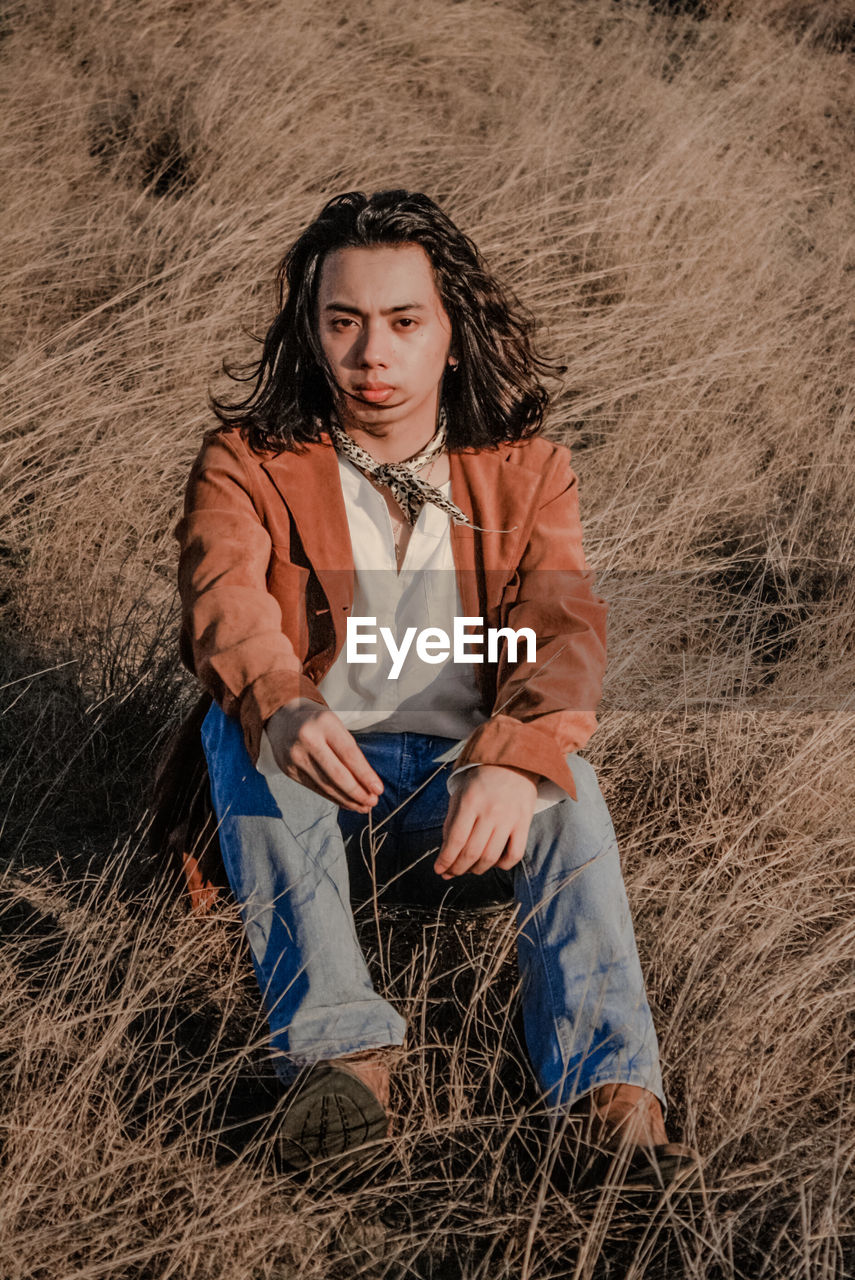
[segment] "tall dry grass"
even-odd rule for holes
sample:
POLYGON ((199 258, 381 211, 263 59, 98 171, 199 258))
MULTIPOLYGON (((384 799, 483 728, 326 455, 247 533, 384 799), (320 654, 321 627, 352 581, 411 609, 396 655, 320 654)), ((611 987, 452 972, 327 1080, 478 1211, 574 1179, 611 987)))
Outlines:
POLYGON ((710 0, 685 12, 608 0, 326 3, 11 2, 3 17, 5 242, 2 497, 3 818, 0 1274, 10 1277, 431 1277, 674 1276, 816 1280, 855 1274, 853 1187, 853 521, 853 6, 828 0, 710 0), (390 185, 423 188, 445 205, 543 320, 545 341, 569 366, 549 430, 575 447, 589 555, 611 607, 611 661, 601 723, 588 751, 613 811, 662 1050, 673 1127, 705 1152, 707 1196, 699 1206, 665 1209, 639 1228, 608 1197, 593 1207, 547 1190, 548 1151, 520 1056, 508 922, 400 920, 387 934, 363 927, 378 980, 408 1014, 412 1033, 398 1079, 398 1131, 385 1165, 363 1186, 277 1176, 253 1115, 267 1105, 264 1035, 234 913, 189 920, 144 852, 145 790, 156 750, 192 692, 175 664, 173 524, 222 356, 245 356, 270 314, 272 266, 298 228, 336 191, 390 185))

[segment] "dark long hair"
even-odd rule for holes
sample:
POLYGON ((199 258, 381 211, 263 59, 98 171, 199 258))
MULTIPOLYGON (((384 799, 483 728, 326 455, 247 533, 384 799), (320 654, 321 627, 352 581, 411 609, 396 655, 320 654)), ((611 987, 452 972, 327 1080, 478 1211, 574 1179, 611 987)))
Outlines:
POLYGON ((277 271, 279 312, 265 336, 260 361, 241 371, 224 366, 232 379, 254 383, 250 394, 236 403, 212 398, 213 411, 224 425, 240 425, 255 449, 293 449, 301 442, 317 440, 333 409, 333 400, 317 330, 316 301, 323 260, 328 253, 342 248, 413 243, 422 246, 432 264, 436 286, 452 326, 452 349, 459 362, 456 371, 443 379, 442 402, 448 417, 448 448, 486 447, 535 435, 541 428, 550 397, 540 378, 560 375, 565 369, 542 358, 533 347, 534 321, 515 296, 499 284, 484 263, 475 245, 428 196, 396 188, 373 193, 350 192, 334 197, 289 248, 277 271))

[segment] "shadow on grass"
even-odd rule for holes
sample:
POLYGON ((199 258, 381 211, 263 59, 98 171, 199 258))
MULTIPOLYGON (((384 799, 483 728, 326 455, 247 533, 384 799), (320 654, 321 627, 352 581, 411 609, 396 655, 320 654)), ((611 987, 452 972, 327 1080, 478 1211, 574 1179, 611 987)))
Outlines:
MULTIPOLYGON (((194 695, 191 679, 181 671, 174 649, 175 614, 171 608, 158 617, 140 619, 141 605, 90 638, 91 651, 48 649, 7 625, 0 641, 0 792, 2 799, 2 860, 5 867, 61 864, 70 876, 90 871, 109 855, 109 850, 145 822, 154 764, 167 736, 194 695)), ((129 893, 145 882, 132 873, 142 869, 138 860, 127 867, 129 893)))

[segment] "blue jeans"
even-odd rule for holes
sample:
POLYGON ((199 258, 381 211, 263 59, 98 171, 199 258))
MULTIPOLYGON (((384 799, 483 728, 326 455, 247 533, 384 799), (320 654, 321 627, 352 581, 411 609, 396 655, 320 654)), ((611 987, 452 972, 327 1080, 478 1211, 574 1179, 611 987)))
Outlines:
POLYGON ((453 745, 450 739, 412 733, 355 733, 360 748, 385 785, 371 816, 375 827, 401 804, 403 808, 380 827, 373 869, 367 839, 368 816, 345 810, 281 773, 270 785, 250 762, 239 725, 213 704, 202 729, 225 869, 241 911, 272 1034, 271 1045, 285 1080, 297 1066, 370 1048, 403 1043, 406 1025, 395 1009, 374 990, 355 932, 351 900, 369 898, 375 883, 382 900, 436 907, 516 900, 517 947, 527 1048, 538 1084, 549 1105, 562 1108, 601 1084, 624 1081, 651 1090, 664 1102, 656 1036, 645 992, 611 819, 592 766, 575 753, 567 757, 577 787, 577 800, 568 798, 533 816, 525 856, 512 871, 497 870, 444 881, 432 871, 449 802, 446 780, 453 764, 438 767, 433 759, 453 745))

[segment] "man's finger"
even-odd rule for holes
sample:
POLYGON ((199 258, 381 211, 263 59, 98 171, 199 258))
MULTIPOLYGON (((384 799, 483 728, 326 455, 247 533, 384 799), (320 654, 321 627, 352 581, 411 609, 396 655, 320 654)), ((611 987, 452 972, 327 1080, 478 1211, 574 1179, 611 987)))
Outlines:
POLYGON ((312 751, 308 765, 303 765, 309 772, 314 773, 318 781, 327 782, 344 794, 350 803, 362 806, 369 805, 373 807, 377 799, 377 794, 361 785, 350 770, 327 744, 323 742, 312 751))
POLYGON ((436 873, 448 879, 448 869, 453 863, 464 846, 475 822, 475 815, 469 811, 458 806, 444 836, 442 848, 434 866, 436 873))
POLYGON ((383 781, 371 766, 351 733, 339 723, 335 731, 327 740, 329 746, 348 769, 358 784, 369 793, 380 794, 384 791, 383 781))
POLYGON ((321 776, 316 771, 308 772, 292 762, 284 772, 290 777, 308 789, 340 807, 357 812, 367 813, 372 806, 355 804, 350 798, 337 787, 321 776))
POLYGON ((443 826, 442 835, 443 849, 447 841, 460 808, 461 794, 459 791, 451 796, 445 820, 443 826))
POLYGON ((492 834, 479 858, 469 869, 470 874, 481 875, 499 862, 506 848, 508 841, 508 833, 506 827, 502 826, 494 829, 492 834))
POLYGON ((495 865, 502 869, 510 869, 519 863, 525 855, 527 846, 528 832, 527 828, 519 824, 512 830, 505 852, 495 865))
POLYGON ((493 834, 493 825, 491 820, 481 817, 476 820, 465 843, 444 873, 444 878, 449 878, 466 873, 469 869, 479 861, 493 834))

